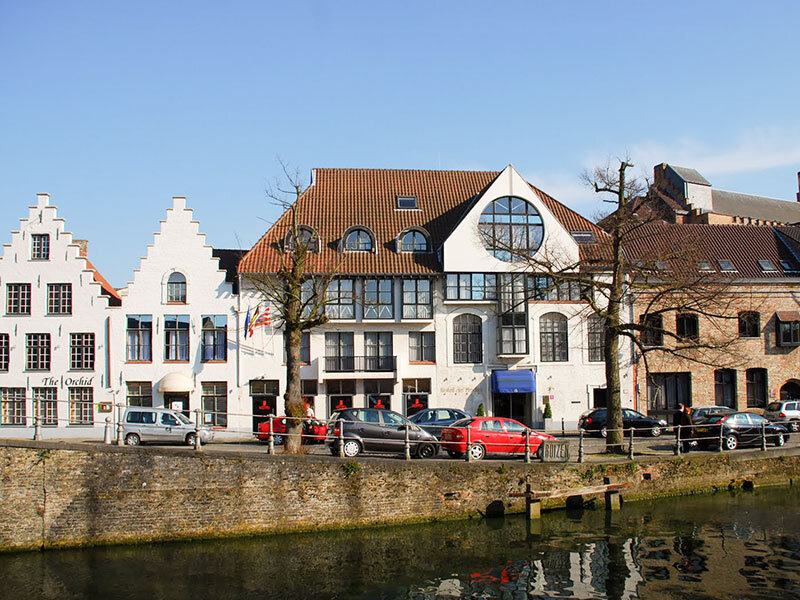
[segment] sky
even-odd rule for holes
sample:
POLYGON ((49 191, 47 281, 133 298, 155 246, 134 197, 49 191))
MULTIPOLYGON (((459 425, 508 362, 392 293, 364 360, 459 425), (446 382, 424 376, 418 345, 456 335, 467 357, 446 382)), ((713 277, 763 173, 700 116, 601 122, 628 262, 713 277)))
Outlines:
POLYGON ((664 162, 696 169, 717 188, 795 201, 800 167, 800 2, 537 1, 333 2, 86 1, 0 0, 0 238, 6 244, 40 191, 48 193, 75 237, 88 239, 90 259, 117 288, 128 284, 174 196, 184 196, 213 247, 249 249, 280 213, 264 191, 282 175, 282 161, 307 181, 314 167, 500 170, 510 163, 532 183, 590 219, 604 206, 580 181, 582 171, 621 157, 632 159, 636 175, 652 177, 653 165, 664 162))

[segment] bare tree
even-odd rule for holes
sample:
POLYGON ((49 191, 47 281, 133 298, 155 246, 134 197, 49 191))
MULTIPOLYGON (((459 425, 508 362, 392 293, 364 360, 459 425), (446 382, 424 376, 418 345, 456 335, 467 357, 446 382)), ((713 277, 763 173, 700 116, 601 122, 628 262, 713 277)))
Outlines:
POLYGON ((328 322, 326 307, 329 285, 338 273, 338 265, 330 265, 319 259, 321 241, 316 229, 303 222, 301 202, 303 186, 297 170, 292 172, 281 161, 285 182, 277 181, 267 188, 266 193, 273 203, 284 209, 284 213, 272 228, 266 241, 279 258, 279 263, 274 270, 267 268, 263 273, 246 275, 270 305, 276 322, 275 326, 283 329, 284 348, 286 355, 286 389, 284 396, 287 415, 296 419, 288 419, 285 451, 292 453, 300 452, 302 425, 300 419, 306 416, 306 408, 302 399, 300 374, 302 334, 328 322))

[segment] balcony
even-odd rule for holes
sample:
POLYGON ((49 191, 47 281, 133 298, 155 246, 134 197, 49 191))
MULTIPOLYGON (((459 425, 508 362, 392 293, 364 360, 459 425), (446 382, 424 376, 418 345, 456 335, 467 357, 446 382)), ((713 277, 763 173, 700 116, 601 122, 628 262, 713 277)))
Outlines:
POLYGON ((376 372, 393 372, 396 368, 396 356, 334 356, 324 358, 325 372, 330 373, 376 372))

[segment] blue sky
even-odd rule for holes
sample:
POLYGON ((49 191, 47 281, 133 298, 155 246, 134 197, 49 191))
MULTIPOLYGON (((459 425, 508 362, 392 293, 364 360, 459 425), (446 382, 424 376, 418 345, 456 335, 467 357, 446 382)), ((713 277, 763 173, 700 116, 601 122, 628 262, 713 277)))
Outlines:
POLYGON ((617 156, 630 155, 641 174, 652 175, 652 166, 662 161, 698 169, 715 187, 794 200, 800 163, 800 2, 346 2, 81 2, 0 0, 0 234, 5 244, 37 192, 49 192, 71 232, 90 240, 90 258, 115 286, 126 285, 174 195, 185 195, 213 246, 250 248, 278 213, 263 191, 281 172, 278 156, 307 176, 312 167, 349 167, 498 170, 512 162, 531 182, 587 216, 595 215, 600 203, 578 180, 582 170, 617 156))

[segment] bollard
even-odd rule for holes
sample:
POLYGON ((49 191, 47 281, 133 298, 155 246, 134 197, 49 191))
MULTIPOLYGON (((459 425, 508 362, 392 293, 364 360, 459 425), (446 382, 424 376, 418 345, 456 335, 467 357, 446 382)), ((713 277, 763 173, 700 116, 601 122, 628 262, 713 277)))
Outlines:
POLYGON ((268 454, 273 456, 274 452, 274 436, 273 432, 274 422, 274 416, 270 414, 268 417, 269 424, 268 445, 268 454))
POLYGON ((530 463, 530 433, 527 429, 526 431, 525 444, 525 461, 526 463, 530 463))
POLYGON ((563 417, 562 416, 561 423, 562 437, 564 437, 566 436, 565 431, 565 421, 563 417))
POLYGON ((584 430, 580 428, 579 433, 579 438, 578 459, 578 463, 583 463, 584 457, 584 430))
POLYGON ((766 423, 762 422, 761 427, 761 449, 762 451, 766 451, 767 447, 766 440, 766 423))
POLYGON ((630 427, 630 433, 628 453, 628 460, 632 460, 634 456, 633 444, 634 446, 634 427, 630 427))
POLYGON ((723 447, 723 426, 721 422, 719 426, 720 427, 719 432, 719 445, 718 450, 719 452, 723 452, 724 448, 723 447))
POLYGON ((202 451, 202 442, 200 437, 201 413, 202 413, 201 409, 195 409, 196 417, 196 428, 194 440, 194 451, 198 452, 202 451))
POLYGON ((104 445, 112 445, 112 420, 110 416, 105 418, 104 439, 104 445))
POLYGON ((123 434, 123 430, 122 419, 123 409, 124 405, 121 403, 117 403, 117 438, 116 442, 118 446, 124 445, 123 434))
POLYGON ((404 452, 406 461, 410 461, 411 459, 410 447, 409 432, 409 428, 407 424, 404 427, 404 452))
POLYGON ((681 424, 676 427, 676 442, 674 452, 675 456, 680 456, 681 452, 681 424))
POLYGON ((34 441, 39 441, 41 438, 40 408, 41 407, 39 398, 35 397, 33 402, 34 404, 34 441))
POLYGON ((471 429, 468 423, 467 428, 467 442, 465 456, 465 460, 468 462, 472 462, 470 451, 471 441, 471 429))
POLYGON ((343 429, 344 421, 341 419, 339 419, 339 434, 338 438, 339 444, 339 457, 344 459, 344 453, 343 442, 344 444, 343 429))

